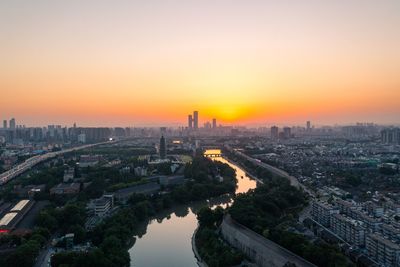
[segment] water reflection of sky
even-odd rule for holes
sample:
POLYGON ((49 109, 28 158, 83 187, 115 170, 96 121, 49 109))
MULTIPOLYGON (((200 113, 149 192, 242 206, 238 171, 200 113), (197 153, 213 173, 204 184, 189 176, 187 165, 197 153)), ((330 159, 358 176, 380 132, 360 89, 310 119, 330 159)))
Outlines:
MULTIPOLYGON (((140 235, 138 236, 135 244, 129 251, 131 259, 131 266, 138 267, 197 267, 197 261, 193 253, 191 245, 191 238, 197 226, 197 220, 195 214, 197 210, 206 205, 213 207, 220 205, 223 206, 231 202, 231 197, 227 195, 205 201, 201 201, 184 206, 177 206, 172 209, 159 213, 149 225, 144 225, 140 235)), ((213 160, 217 160, 228 164, 236 170, 236 175, 238 182, 236 193, 242 193, 256 187, 256 181, 250 179, 242 169, 222 158, 213 158, 213 160)))

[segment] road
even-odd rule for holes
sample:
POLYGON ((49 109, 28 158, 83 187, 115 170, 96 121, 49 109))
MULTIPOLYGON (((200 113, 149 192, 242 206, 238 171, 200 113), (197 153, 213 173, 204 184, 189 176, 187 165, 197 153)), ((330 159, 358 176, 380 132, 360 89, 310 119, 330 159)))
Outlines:
POLYGON ((35 267, 49 267, 50 265, 50 260, 51 256, 54 252, 54 250, 48 244, 48 248, 47 246, 46 249, 41 250, 41 251, 37 258, 36 257, 36 262, 34 266, 35 267))
POLYGON ((84 149, 103 144, 110 143, 109 141, 107 142, 103 142, 92 144, 85 145, 71 148, 55 152, 52 152, 41 155, 34 156, 26 160, 22 163, 5 172, 0 174, 0 186, 6 183, 20 175, 29 170, 33 167, 40 163, 63 154, 84 149))

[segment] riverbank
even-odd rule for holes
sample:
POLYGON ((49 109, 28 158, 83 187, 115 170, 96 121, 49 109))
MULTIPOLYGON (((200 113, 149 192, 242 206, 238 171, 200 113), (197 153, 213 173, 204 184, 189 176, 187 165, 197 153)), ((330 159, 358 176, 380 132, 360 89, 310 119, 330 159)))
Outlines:
MULTIPOLYGON (((234 194, 245 193, 249 191, 247 190, 253 189, 257 187, 257 183, 263 184, 263 181, 254 176, 250 174, 245 172, 244 168, 241 164, 230 159, 226 157, 222 157, 218 158, 214 158, 213 160, 219 161, 227 164, 235 170, 237 182, 237 188, 234 194)), ((200 255, 199 250, 195 241, 198 240, 198 236, 200 225, 198 224, 193 234, 192 239, 192 248, 195 253, 196 257, 198 260, 198 266, 201 267, 208 264, 204 260, 200 255)), ((229 246, 227 243, 225 246, 229 246)), ((217 240, 219 238, 214 238, 217 240)))
MULTIPOLYGON (((315 197, 315 193, 308 188, 306 186, 299 182, 297 178, 291 175, 285 171, 276 167, 261 161, 245 154, 243 152, 237 151, 233 149, 228 146, 224 146, 228 151, 230 153, 234 156, 238 156, 254 165, 254 166, 263 168, 264 169, 269 172, 273 175, 284 178, 288 179, 290 181, 291 185, 300 188, 312 196, 315 197)), ((245 165, 239 163, 239 165, 243 167, 246 171, 247 167, 243 166, 245 165)))
MULTIPOLYGON (((240 233, 238 238, 235 237, 235 232, 239 230, 235 228, 233 231, 232 223, 228 225, 224 218, 223 224, 219 228, 221 231, 224 240, 231 246, 245 253, 249 258, 255 262, 258 260, 262 259, 262 262, 268 262, 262 266, 281 266, 286 263, 285 259, 289 254, 293 260, 303 264, 298 266, 315 266, 302 258, 283 248, 274 242, 247 228, 246 229, 245 233, 240 233), (262 256, 251 257, 255 255, 247 255, 248 250, 262 256), (273 253, 265 253, 272 247, 275 249, 273 253), (243 237, 241 244, 239 241, 239 237, 243 237), (235 244, 239 242, 240 244, 235 244)), ((248 166, 246 166, 240 162, 240 157, 238 162, 225 157, 223 159, 233 165, 241 167, 241 172, 248 171, 248 166)), ((259 185, 265 184, 271 184, 272 181, 263 181, 251 174, 246 172, 244 177, 257 181, 259 185)), ((295 190, 298 187, 291 185, 289 178, 287 185, 295 190)), ((246 215, 246 207, 240 207, 242 213, 246 215)), ((239 180, 242 178, 241 175, 237 175, 239 180)), ((272 201, 270 205, 274 206, 275 205, 272 201)), ((236 209, 234 214, 237 214, 236 209)), ((245 157, 244 160, 248 160, 245 157)), ((195 238, 199 238, 196 235, 195 238)))
MULTIPOLYGON (((230 163, 234 165, 238 166, 244 170, 246 170, 246 167, 242 164, 238 162, 232 160, 226 157, 223 156, 221 157, 230 163)), ((260 183, 263 184, 265 183, 257 177, 252 174, 248 172, 246 172, 244 173, 252 179, 255 180, 260 183)))
POLYGON ((230 245, 243 252, 260 267, 280 267, 289 262, 294 264, 299 267, 315 267, 317 266, 300 257, 292 252, 248 228, 232 219, 230 215, 226 214, 220 227, 222 236, 230 245))
MULTIPOLYGON (((143 229, 142 235, 137 236, 136 243, 129 251, 131 258, 131 266, 144 267, 168 266, 181 267, 186 267, 207 266, 201 256, 195 242, 195 235, 198 225, 196 215, 201 207, 210 207, 223 206, 231 201, 231 195, 227 195, 224 191, 218 190, 223 193, 218 195, 218 197, 211 197, 212 188, 208 187, 203 190, 203 188, 194 188, 197 190, 184 190, 176 189, 179 194, 179 199, 189 192, 193 191, 193 193, 199 192, 196 196, 205 196, 202 201, 191 201, 187 204, 184 204, 186 201, 179 202, 184 205, 179 208, 170 210, 166 213, 162 212, 157 214, 150 222, 147 226, 147 229, 143 229)), ((226 160, 222 160, 211 165, 218 166, 219 173, 222 177, 227 178, 227 181, 216 181, 212 183, 218 188, 230 181, 233 182, 234 177, 235 182, 231 193, 236 192, 236 181, 243 185, 244 180, 241 180, 233 170, 235 166, 225 167, 221 163, 226 163, 226 160)), ((201 172, 189 169, 186 170, 193 175, 194 179, 203 179, 198 174, 201 172)), ((178 194, 171 194, 171 198, 178 197, 178 194)), ((194 167, 199 166, 199 164, 193 164, 194 167)), ((243 171, 239 173, 244 175, 243 171)), ((207 178, 204 182, 209 181, 207 178)))
POLYGON ((197 263, 199 267, 208 267, 207 263, 204 262, 201 257, 197 249, 196 242, 196 235, 199 229, 199 226, 197 226, 196 230, 194 232, 191 240, 192 248, 193 251, 197 260, 197 263))

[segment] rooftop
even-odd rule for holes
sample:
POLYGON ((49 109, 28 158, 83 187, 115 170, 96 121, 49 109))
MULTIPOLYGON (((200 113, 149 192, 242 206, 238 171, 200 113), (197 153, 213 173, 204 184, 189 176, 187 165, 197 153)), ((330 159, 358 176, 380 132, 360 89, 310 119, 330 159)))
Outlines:
POLYGON ((29 202, 29 200, 22 200, 20 201, 9 211, 14 212, 21 211, 29 202))
POLYGON ((18 213, 16 212, 12 212, 5 214, 3 217, 0 221, 0 226, 6 226, 15 218, 18 213))

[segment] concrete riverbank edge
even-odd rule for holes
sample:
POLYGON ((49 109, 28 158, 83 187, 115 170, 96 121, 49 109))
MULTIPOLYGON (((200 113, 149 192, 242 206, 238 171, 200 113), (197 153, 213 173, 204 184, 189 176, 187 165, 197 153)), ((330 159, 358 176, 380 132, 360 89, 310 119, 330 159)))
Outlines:
POLYGON ((230 215, 226 214, 220 227, 223 239, 229 244, 243 253, 253 262, 258 266, 263 267, 281 267, 289 262, 294 264, 299 267, 317 267, 315 265, 274 242, 262 236, 232 219, 230 215))
POLYGON ((197 249, 196 242, 196 235, 198 231, 199 227, 199 225, 198 225, 192 236, 192 240, 191 241, 192 245, 192 249, 194 253, 197 260, 197 263, 199 267, 208 267, 208 266, 202 259, 197 249))

